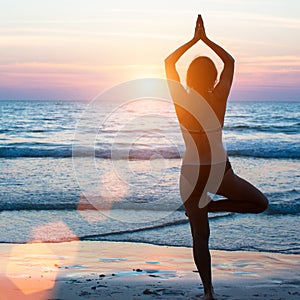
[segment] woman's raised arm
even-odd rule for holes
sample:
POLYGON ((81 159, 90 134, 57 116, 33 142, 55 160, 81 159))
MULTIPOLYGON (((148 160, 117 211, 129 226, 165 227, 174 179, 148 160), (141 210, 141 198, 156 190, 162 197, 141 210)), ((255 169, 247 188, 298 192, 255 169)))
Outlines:
POLYGON ((178 73, 176 69, 176 63, 183 54, 194 45, 201 39, 198 28, 199 28, 199 19, 198 17, 197 21, 194 35, 192 39, 183 45, 181 46, 169 55, 165 60, 165 67, 167 79, 172 80, 174 80, 180 82, 180 78, 178 73))
POLYGON ((202 18, 199 14, 198 18, 197 23, 201 25, 198 27, 198 31, 197 35, 199 35, 202 41, 218 55, 223 62, 224 64, 223 70, 222 70, 219 82, 215 89, 215 91, 221 91, 228 94, 230 90, 232 83, 234 71, 234 58, 226 51, 221 47, 214 42, 209 39, 206 34, 202 18))

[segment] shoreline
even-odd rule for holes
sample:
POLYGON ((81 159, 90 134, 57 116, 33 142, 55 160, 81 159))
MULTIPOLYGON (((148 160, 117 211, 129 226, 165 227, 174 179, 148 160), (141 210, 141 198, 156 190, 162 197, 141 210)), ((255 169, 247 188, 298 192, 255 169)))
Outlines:
MULTIPOLYGON (((53 299, 57 300, 82 299, 200 299, 203 291, 192 257, 192 248, 163 246, 140 243, 122 242, 82 241, 73 241, 60 243, 1 244, 0 245, 0 300, 15 300, 32 299, 36 300, 53 299)), ((263 252, 229 251, 211 250, 214 287, 218 300, 227 299, 273 299, 298 299, 300 295, 299 289, 300 279, 300 255, 263 252)))

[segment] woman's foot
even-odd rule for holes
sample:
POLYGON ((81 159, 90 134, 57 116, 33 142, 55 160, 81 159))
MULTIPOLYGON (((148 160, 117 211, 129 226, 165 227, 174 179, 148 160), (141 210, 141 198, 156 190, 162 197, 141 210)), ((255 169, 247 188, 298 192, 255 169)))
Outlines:
POLYGON ((203 297, 204 300, 217 300, 216 298, 213 290, 206 292, 203 297))
POLYGON ((203 300, 217 300, 214 295, 210 294, 206 294, 203 296, 203 300))

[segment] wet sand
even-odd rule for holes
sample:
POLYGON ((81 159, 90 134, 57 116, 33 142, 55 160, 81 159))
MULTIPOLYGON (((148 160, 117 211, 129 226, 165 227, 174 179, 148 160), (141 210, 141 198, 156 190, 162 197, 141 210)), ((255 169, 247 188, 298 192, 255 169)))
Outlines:
MULTIPOLYGON (((34 300, 105 299, 201 299, 203 292, 193 261, 191 248, 159 246, 146 244, 113 242, 90 242, 75 241, 63 243, 0 244, 0 300, 18 300, 29 299, 34 300)), ((212 260, 215 292, 218 300, 227 299, 245 300, 254 299, 300 299, 300 256, 270 253, 213 251, 212 260)))

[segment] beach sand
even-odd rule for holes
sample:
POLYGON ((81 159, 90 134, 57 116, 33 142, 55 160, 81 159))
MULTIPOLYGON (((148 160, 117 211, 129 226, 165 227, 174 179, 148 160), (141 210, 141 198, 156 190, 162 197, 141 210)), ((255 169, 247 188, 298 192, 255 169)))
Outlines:
MULTIPOLYGON (((203 292, 193 261, 191 248, 159 246, 146 244, 115 242, 93 242, 74 241, 62 243, 0 244, 0 300, 19 300, 28 299, 32 300, 99 299, 201 299, 203 292)), ((215 291, 218 299, 237 299, 241 300, 258 299, 300 299, 300 256, 270 253, 217 251, 211 250, 215 291)))

